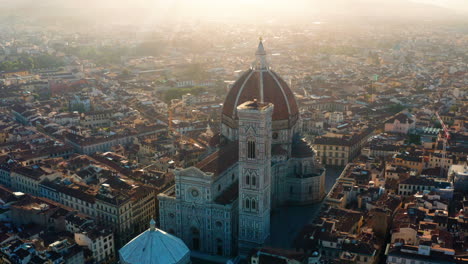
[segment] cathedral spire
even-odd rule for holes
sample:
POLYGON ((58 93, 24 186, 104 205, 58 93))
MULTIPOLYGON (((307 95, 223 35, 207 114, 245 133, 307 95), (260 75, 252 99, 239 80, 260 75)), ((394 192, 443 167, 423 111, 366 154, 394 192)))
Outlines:
POLYGON ((268 64, 266 56, 266 52, 263 45, 263 40, 261 36, 259 39, 259 42, 257 50, 255 54, 256 56, 256 60, 254 64, 254 68, 260 70, 264 70, 268 69, 268 64))

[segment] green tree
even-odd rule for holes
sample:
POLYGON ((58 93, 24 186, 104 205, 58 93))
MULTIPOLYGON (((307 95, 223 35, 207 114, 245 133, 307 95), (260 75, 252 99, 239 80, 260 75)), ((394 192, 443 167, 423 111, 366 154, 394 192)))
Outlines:
POLYGON ((405 107, 403 105, 399 104, 393 104, 388 107, 388 111, 393 114, 397 113, 405 109, 405 107))
POLYGON ((457 105, 452 105, 450 108, 450 112, 457 112, 458 110, 459 109, 457 105))
POLYGON ((164 101, 169 104, 172 99, 177 99, 182 97, 182 95, 189 93, 194 95, 198 95, 205 91, 205 88, 201 87, 189 87, 185 88, 172 88, 166 91, 164 97, 164 101))
POLYGON ((0 63, 0 71, 6 71, 27 70, 31 70, 37 68, 51 68, 63 66, 63 62, 61 58, 46 54, 41 55, 33 56, 24 55, 15 60, 7 60, 0 63))
POLYGON ((408 143, 411 144, 421 145, 421 136, 416 134, 409 134, 408 143))
POLYGON ((209 77, 207 72, 206 72, 202 66, 203 65, 198 64, 194 63, 196 64, 190 64, 182 73, 185 78, 190 79, 197 81, 200 81, 209 77))

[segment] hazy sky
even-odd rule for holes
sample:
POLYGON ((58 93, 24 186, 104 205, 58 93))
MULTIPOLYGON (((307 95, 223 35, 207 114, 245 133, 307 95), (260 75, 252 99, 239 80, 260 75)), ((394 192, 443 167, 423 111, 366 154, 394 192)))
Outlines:
POLYGON ((325 1, 317 0, 233 0, 130 0, 48 0, 43 0, 39 1, 35 0, 0 0, 0 3, 4 2, 9 4, 15 5, 15 3, 20 6, 49 5, 67 5, 71 7, 88 7, 92 6, 97 7, 120 7, 118 8, 139 7, 145 8, 166 5, 184 5, 188 3, 191 4, 205 2, 200 5, 208 4, 219 7, 224 5, 227 6, 244 5, 248 4, 260 6, 270 5, 277 6, 290 6, 296 4, 302 4, 305 2, 309 2, 318 7, 322 4, 327 2, 348 3, 364 3, 373 4, 387 2, 416 2, 436 5, 457 10, 463 9, 468 11, 468 0, 344 0, 346 1, 338 0, 325 1))
MULTIPOLYGON (((323 1, 311 0, 307 1, 299 0, 130 0, 53 0, 44 0, 40 1, 34 0, 0 0, 0 4, 14 5, 18 6, 53 5, 67 5, 71 7, 87 7, 91 6, 100 7, 150 7, 159 5, 163 3, 168 4, 181 4, 193 2, 204 2, 219 5, 229 4, 227 5, 236 4, 271 4, 276 5, 279 3, 283 3, 286 5, 292 5, 296 2, 315 2, 315 4, 326 2, 334 2, 332 1, 323 1)), ((405 2, 403 1, 425 3, 432 4, 455 9, 468 9, 468 0, 346 0, 346 2, 368 2, 369 4, 373 4, 381 2, 398 1, 405 2)))
MULTIPOLYGON (((312 18, 318 16, 340 17, 353 16, 370 16, 391 18, 406 17, 423 17, 427 18, 440 17, 452 18, 453 14, 468 18, 468 0, 39 0, 0 0, 0 9, 11 8, 30 9, 35 15, 58 15, 79 16, 87 13, 91 9, 96 9, 100 11, 89 12, 95 15, 112 15, 124 21, 133 16, 140 20, 144 19, 149 21, 156 20, 184 19, 189 17, 201 19, 208 18, 246 19, 253 20, 257 19, 312 18), (70 11, 68 15, 57 11, 50 11, 56 8, 66 8, 70 11)), ((142 21, 132 21, 138 23, 142 21)))
POLYGON ((462 9, 467 10, 468 8, 468 1, 466 0, 411 0, 415 2, 419 2, 437 5, 449 8, 456 9, 462 9))

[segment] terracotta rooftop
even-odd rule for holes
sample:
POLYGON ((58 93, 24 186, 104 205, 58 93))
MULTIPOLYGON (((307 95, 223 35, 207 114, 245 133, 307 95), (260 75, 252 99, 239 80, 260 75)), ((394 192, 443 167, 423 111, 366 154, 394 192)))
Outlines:
POLYGON ((222 205, 225 205, 233 203, 238 197, 238 181, 237 181, 233 183, 228 188, 215 199, 215 202, 222 205))
POLYGON ((306 143, 303 139, 299 140, 292 145, 292 156, 295 157, 299 158, 312 157, 314 156, 314 152, 311 146, 306 143))
POLYGON ((298 107, 294 95, 286 82, 273 71, 258 71, 251 69, 243 74, 234 84, 228 93, 225 100, 222 113, 236 121, 237 117, 237 106, 247 101, 252 101, 255 99, 265 102, 272 103, 274 106, 272 120, 288 120, 290 117, 298 115, 298 107))
POLYGON ((396 120, 397 120, 401 123, 407 123, 412 124, 414 121, 410 118, 409 118, 407 114, 403 113, 400 113, 395 116, 387 120, 385 123, 392 123, 396 120))
POLYGON ((234 142, 230 142, 228 145, 223 146, 217 151, 207 157, 203 160, 198 163, 195 167, 205 172, 210 172, 217 176, 219 175, 227 169, 234 165, 238 160, 238 141, 234 142))

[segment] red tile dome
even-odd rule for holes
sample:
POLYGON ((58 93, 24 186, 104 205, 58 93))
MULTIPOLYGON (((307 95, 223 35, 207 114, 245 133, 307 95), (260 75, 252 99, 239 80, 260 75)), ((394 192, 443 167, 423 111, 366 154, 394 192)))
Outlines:
POLYGON ((256 63, 254 63, 254 67, 243 73, 241 77, 236 81, 228 93, 223 105, 222 114, 222 122, 230 127, 237 127, 237 106, 247 101, 257 100, 274 104, 273 117, 273 130, 291 128, 295 124, 298 118, 298 109, 294 94, 286 82, 276 73, 267 66, 262 42, 260 42, 259 47, 256 53, 257 57, 256 63))

